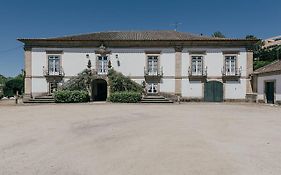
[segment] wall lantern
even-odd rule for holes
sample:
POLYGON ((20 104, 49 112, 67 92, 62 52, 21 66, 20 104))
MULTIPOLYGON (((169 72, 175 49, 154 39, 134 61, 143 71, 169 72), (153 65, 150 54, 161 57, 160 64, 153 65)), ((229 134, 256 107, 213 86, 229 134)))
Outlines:
POLYGON ((117 66, 120 67, 119 55, 117 53, 115 56, 117 60, 117 66))

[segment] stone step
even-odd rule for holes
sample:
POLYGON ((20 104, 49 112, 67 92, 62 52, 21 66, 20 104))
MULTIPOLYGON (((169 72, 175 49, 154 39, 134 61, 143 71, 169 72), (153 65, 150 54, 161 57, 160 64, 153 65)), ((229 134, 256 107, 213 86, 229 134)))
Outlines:
POLYGON ((172 103, 174 102, 162 96, 152 96, 148 95, 150 96, 146 96, 142 98, 141 103, 172 103))
POLYGON ((156 101, 141 101, 141 103, 173 103, 173 102, 169 100, 167 101, 160 101, 154 100, 156 101))
POLYGON ((55 101, 49 101, 35 100, 30 100, 28 101, 23 102, 26 103, 55 103, 55 101))
POLYGON ((23 102, 25 103, 55 103, 55 101, 53 97, 54 96, 50 96, 48 95, 46 96, 40 96, 33 98, 35 99, 30 99, 26 101, 23 102))
POLYGON ((54 97, 52 96, 43 96, 39 97, 35 97, 34 99, 54 99, 54 97))
POLYGON ((147 96, 143 97, 143 99, 167 99, 165 97, 161 96, 147 96))

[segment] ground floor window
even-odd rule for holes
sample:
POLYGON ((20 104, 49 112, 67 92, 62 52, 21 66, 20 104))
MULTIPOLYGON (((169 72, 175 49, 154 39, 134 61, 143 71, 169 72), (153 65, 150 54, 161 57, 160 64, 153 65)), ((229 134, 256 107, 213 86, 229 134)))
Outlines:
POLYGON ((50 82, 49 85, 49 94, 53 94, 57 89, 58 87, 58 83, 56 82, 50 82))
POLYGON ((158 92, 158 84, 156 83, 148 83, 147 88, 147 93, 149 93, 154 94, 158 92))

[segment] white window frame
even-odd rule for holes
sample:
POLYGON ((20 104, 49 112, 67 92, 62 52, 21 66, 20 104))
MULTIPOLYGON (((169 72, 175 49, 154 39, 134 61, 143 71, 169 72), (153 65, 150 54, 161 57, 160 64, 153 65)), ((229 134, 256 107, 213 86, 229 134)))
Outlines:
POLYGON ((204 70, 204 56, 202 55, 191 55, 191 59, 190 63, 191 67, 190 65, 190 70, 192 75, 202 75, 204 70), (194 64, 194 61, 193 60, 195 59, 195 71, 193 66, 194 66, 193 62, 194 64), (199 64, 199 57, 201 61, 201 67, 199 64), (202 69, 199 69, 200 68, 202 69))
POLYGON ((61 72, 61 55, 51 54, 53 55, 47 55, 47 60, 48 68, 47 68, 49 76, 50 75, 59 75, 61 72), (49 60, 52 59, 52 61, 49 60), (52 66, 50 64, 51 62, 52 66))
POLYGON ((225 71, 225 75, 236 75, 238 70, 237 71, 238 64, 237 66, 238 62, 238 55, 228 54, 230 55, 224 55, 224 63, 225 71))
POLYGON ((147 93, 152 94, 157 94, 158 92, 158 83, 147 83, 147 93))
POLYGON ((106 75, 108 72, 108 68, 109 56, 103 55, 98 55, 97 58, 97 73, 100 75, 106 75), (99 59, 101 58, 102 60, 99 59))
POLYGON ((147 71, 148 75, 158 75, 159 71, 159 58, 160 58, 159 54, 150 54, 148 55, 147 56, 147 71), (153 59, 151 62, 151 66, 150 63, 150 58, 154 58, 153 59), (156 62, 154 61, 157 60, 156 62))

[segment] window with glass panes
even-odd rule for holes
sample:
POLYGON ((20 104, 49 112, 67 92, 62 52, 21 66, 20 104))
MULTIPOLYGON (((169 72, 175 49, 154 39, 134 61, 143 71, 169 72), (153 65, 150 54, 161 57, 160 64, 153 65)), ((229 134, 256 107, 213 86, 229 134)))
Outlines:
POLYGON ((108 70, 108 57, 106 56, 98 56, 98 61, 97 59, 98 65, 98 74, 107 74, 108 70))
POLYGON ((228 75, 235 75, 236 71, 236 56, 225 56, 225 73, 228 75))
POLYGON ((158 71, 158 56, 148 56, 148 74, 151 75, 157 75, 158 71))
POLYGON ((48 58, 48 73, 51 75, 59 74, 60 72, 60 56, 58 55, 49 55, 48 58))
POLYGON ((191 63, 192 61, 191 65, 192 65, 191 67, 192 71, 192 75, 201 75, 203 71, 203 56, 192 56, 192 60, 191 63))

